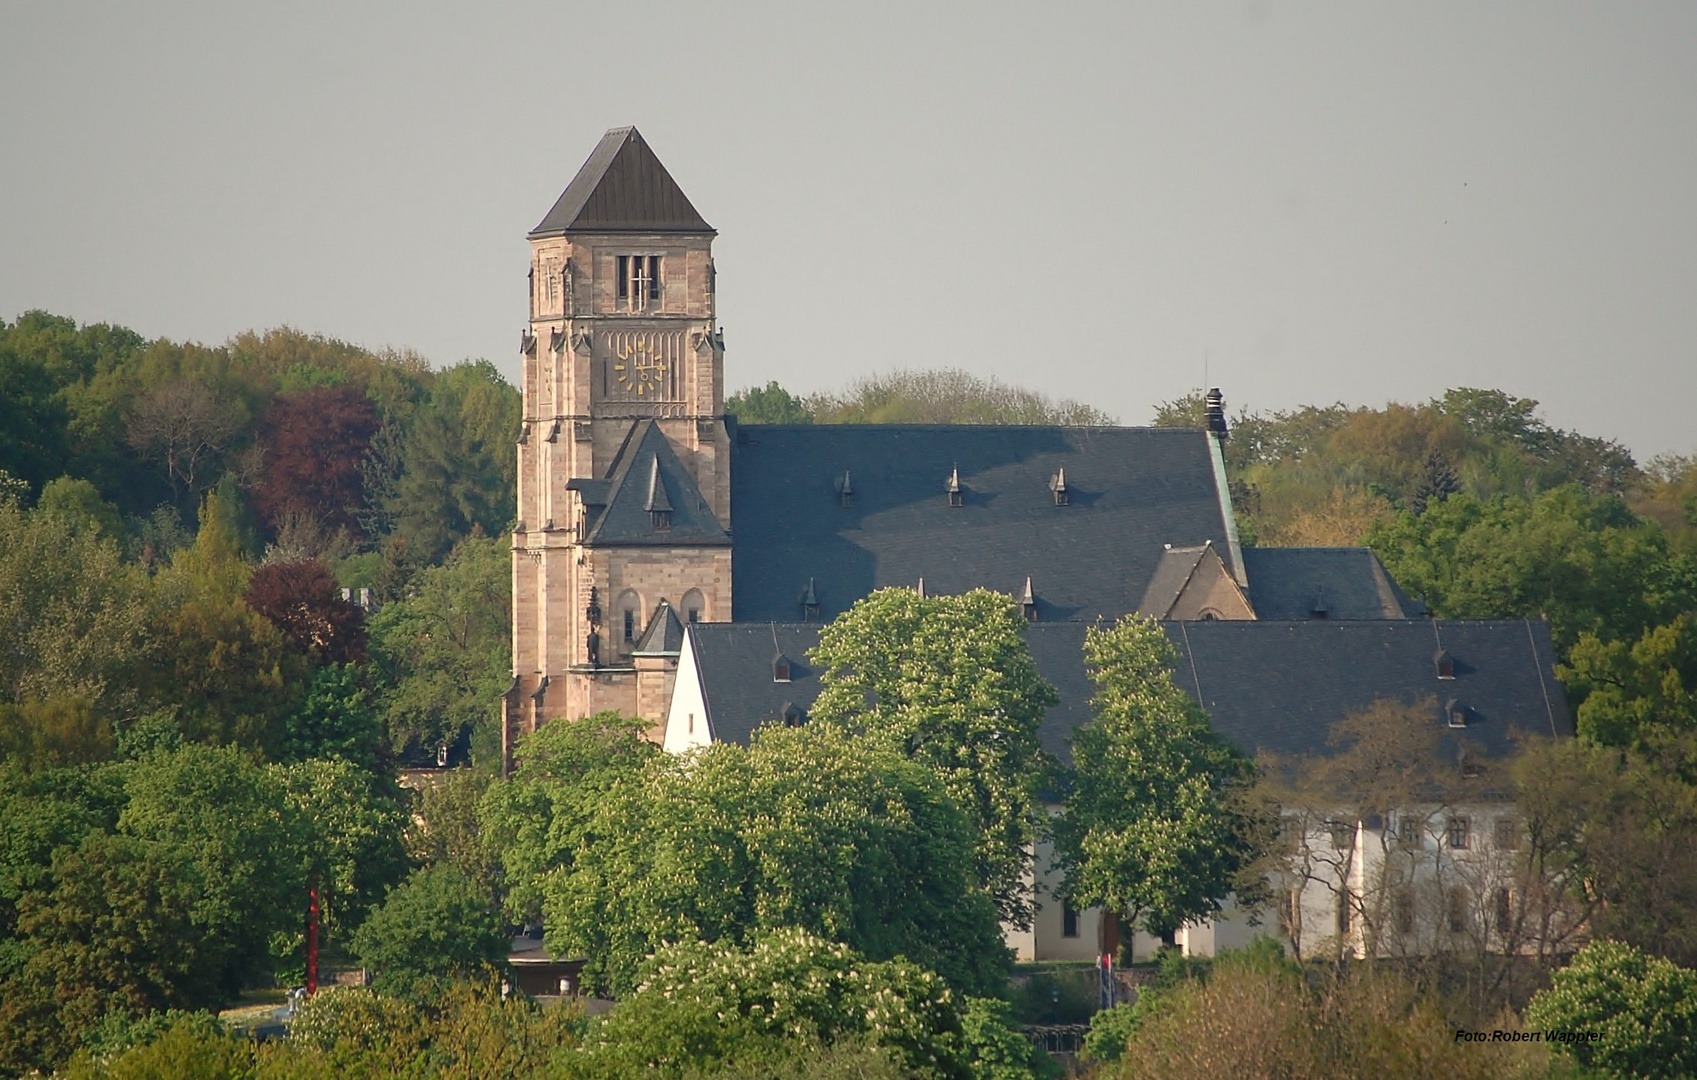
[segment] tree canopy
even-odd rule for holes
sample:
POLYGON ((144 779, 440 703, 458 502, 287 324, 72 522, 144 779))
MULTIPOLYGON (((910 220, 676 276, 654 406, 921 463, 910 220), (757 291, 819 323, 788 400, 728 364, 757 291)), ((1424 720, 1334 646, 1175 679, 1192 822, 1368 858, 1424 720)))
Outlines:
POLYGON ((979 881, 1004 920, 1028 926, 1030 911, 1024 883, 1040 819, 1039 792, 1054 767, 1037 739, 1046 710, 1059 700, 1056 691, 1039 676, 1024 637, 1025 622, 1010 597, 980 589, 957 596, 922 597, 905 588, 879 589, 824 627, 811 659, 822 668, 821 691, 812 708, 814 718, 860 734, 932 770, 977 827, 976 861, 979 881))

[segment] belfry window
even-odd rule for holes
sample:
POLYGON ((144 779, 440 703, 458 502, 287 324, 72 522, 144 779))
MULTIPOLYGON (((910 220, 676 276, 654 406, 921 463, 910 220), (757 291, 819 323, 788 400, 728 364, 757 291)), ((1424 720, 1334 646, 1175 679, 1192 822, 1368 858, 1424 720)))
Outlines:
POLYGON ((640 311, 658 304, 661 298, 661 257, 657 255, 618 255, 617 295, 621 305, 629 310, 640 311))

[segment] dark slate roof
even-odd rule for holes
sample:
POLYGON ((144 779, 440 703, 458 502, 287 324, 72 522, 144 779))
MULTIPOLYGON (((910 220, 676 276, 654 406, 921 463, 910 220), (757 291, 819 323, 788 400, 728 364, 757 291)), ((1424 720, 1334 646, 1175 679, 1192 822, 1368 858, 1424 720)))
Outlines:
MULTIPOLYGON (((1265 749, 1288 755, 1324 755, 1332 724, 1383 699, 1432 704, 1430 722, 1465 738, 1489 755, 1505 755, 1513 750, 1512 731, 1571 737, 1574 727, 1554 671, 1554 652, 1546 623, 1527 621, 1382 620, 1346 622, 1306 621, 1167 622, 1161 625, 1180 653, 1174 678, 1203 705, 1215 730, 1249 753, 1265 749), (1441 713, 1452 698, 1467 710, 1469 727, 1452 732, 1441 713), (1438 680, 1434 657, 1441 646, 1455 659, 1455 679, 1438 680)), ((771 684, 770 662, 774 631, 789 657, 799 659, 818 641, 816 625, 699 624, 691 628, 716 738, 744 743, 757 725, 779 714, 786 700, 808 708, 819 692, 817 673, 797 665, 791 685, 771 684)), ((1026 637, 1039 672, 1057 689, 1061 700, 1047 715, 1040 736, 1044 750, 1067 762, 1072 730, 1089 720, 1094 685, 1085 670, 1082 649, 1087 623, 1031 624, 1026 637)))
POLYGON ((766 722, 780 719, 789 704, 807 711, 820 692, 819 670, 808 661, 807 655, 818 643, 819 626, 808 624, 733 623, 697 623, 689 627, 689 636, 707 700, 708 718, 715 740, 747 745, 755 728, 766 722), (790 683, 774 682, 773 661, 780 651, 790 662, 790 683))
POLYGON ((650 419, 636 421, 611 463, 604 489, 591 482, 573 480, 568 486, 583 493, 584 500, 591 508, 585 543, 589 545, 647 545, 670 546, 729 545, 730 537, 718 520, 658 426, 650 419), (670 506, 670 529, 656 529, 650 507, 663 502, 670 506))
POLYGON ((529 234, 531 238, 574 232, 673 232, 714 233, 713 229, 705 222, 634 127, 622 127, 609 130, 543 220, 529 234))
POLYGON ((1162 552, 1137 610, 1139 614, 1156 618, 1162 618, 1170 611, 1212 545, 1203 545, 1167 548, 1162 552))
POLYGON ((632 652, 635 656, 677 656, 681 651, 683 640, 683 628, 668 600, 662 598, 658 603, 648 625, 640 636, 632 652))
POLYGON ((801 617, 799 598, 812 577, 825 620, 880 586, 915 585, 922 576, 930 594, 960 593, 981 585, 1016 596, 1030 576, 1042 620, 1113 618, 1135 610, 1166 544, 1195 545, 1211 539, 1227 558, 1226 533, 1205 432, 1181 429, 883 425, 737 426, 732 448, 733 612, 738 621, 793 621, 801 617), (1069 506, 1056 506, 1050 483, 1064 468, 1069 506), (949 506, 947 482, 958 467, 963 506, 949 506), (846 473, 852 476, 853 507, 842 506, 838 487, 846 473))
POLYGON ((1243 556, 1249 584, 1249 598, 1258 618, 1278 620, 1310 619, 1317 597, 1323 595, 1328 618, 1336 620, 1400 619, 1424 614, 1424 608, 1407 600, 1375 554, 1365 547, 1270 548, 1244 548, 1243 556))

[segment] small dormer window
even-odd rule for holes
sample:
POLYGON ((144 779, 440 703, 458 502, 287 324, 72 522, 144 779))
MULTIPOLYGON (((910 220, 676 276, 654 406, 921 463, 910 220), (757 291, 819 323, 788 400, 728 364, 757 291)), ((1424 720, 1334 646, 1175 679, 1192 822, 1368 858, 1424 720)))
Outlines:
POLYGON ((1470 710, 1464 704, 1453 698, 1445 705, 1445 715, 1449 728, 1466 728, 1468 724, 1470 710))
POLYGON ((856 495, 852 485, 850 472, 846 469, 844 474, 838 479, 835 486, 839 497, 839 503, 844 508, 852 508, 855 504, 856 495))
POLYGON ((805 711, 791 702, 785 702, 781 714, 782 723, 787 727, 798 727, 805 723, 806 717, 805 711))
POLYGON ((773 657, 772 662, 773 682, 778 683, 791 683, 791 660, 780 652, 773 657))
POLYGON ((1446 650, 1441 649, 1434 655, 1434 662, 1437 678, 1441 680, 1453 680, 1455 676, 1455 660, 1446 650))
POLYGON ((1054 505, 1060 507, 1069 505, 1069 493, 1064 468, 1060 468, 1051 480, 1049 485, 1054 499, 1054 505))
POLYGON ((1031 578, 1027 576, 1020 598, 1020 604, 1023 617, 1029 622, 1037 622, 1038 614, 1038 609, 1031 578))
POLYGON ((1326 601, 1322 587, 1317 589, 1309 617, 1314 620, 1328 620, 1330 616, 1329 606, 1326 601))
POLYGON ((815 585, 815 579, 810 577, 806 587, 800 597, 800 603, 803 621, 817 621, 820 611, 820 606, 815 585))
POLYGON ((650 510, 651 523, 654 531, 669 531, 672 526, 672 510, 650 510))
POLYGON ((953 509, 964 506, 963 488, 961 484, 957 468, 952 471, 946 486, 947 505, 953 509))

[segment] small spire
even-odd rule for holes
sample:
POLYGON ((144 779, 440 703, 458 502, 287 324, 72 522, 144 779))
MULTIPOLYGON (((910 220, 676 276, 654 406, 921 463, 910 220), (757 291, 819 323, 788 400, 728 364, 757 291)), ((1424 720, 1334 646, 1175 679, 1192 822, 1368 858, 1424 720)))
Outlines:
POLYGON ((673 508, 668 499, 659 466, 657 455, 652 455, 651 460, 651 466, 646 508, 650 512, 670 512, 673 508))
POLYGON ((916 594, 919 598, 926 598, 925 583, 922 575, 918 580, 917 585, 915 590, 916 594))
POLYGON ((1019 601, 1023 616, 1029 621, 1036 621, 1037 615, 1037 606, 1031 577, 1027 575, 1019 601))
POLYGON ((1053 494, 1055 505, 1060 506, 1068 505, 1069 497, 1064 468, 1062 466, 1051 480, 1049 486, 1053 494))
POLYGON ((849 470, 846 470, 837 482, 836 486, 840 502, 843 507, 853 507, 855 500, 855 493, 853 489, 849 470))

